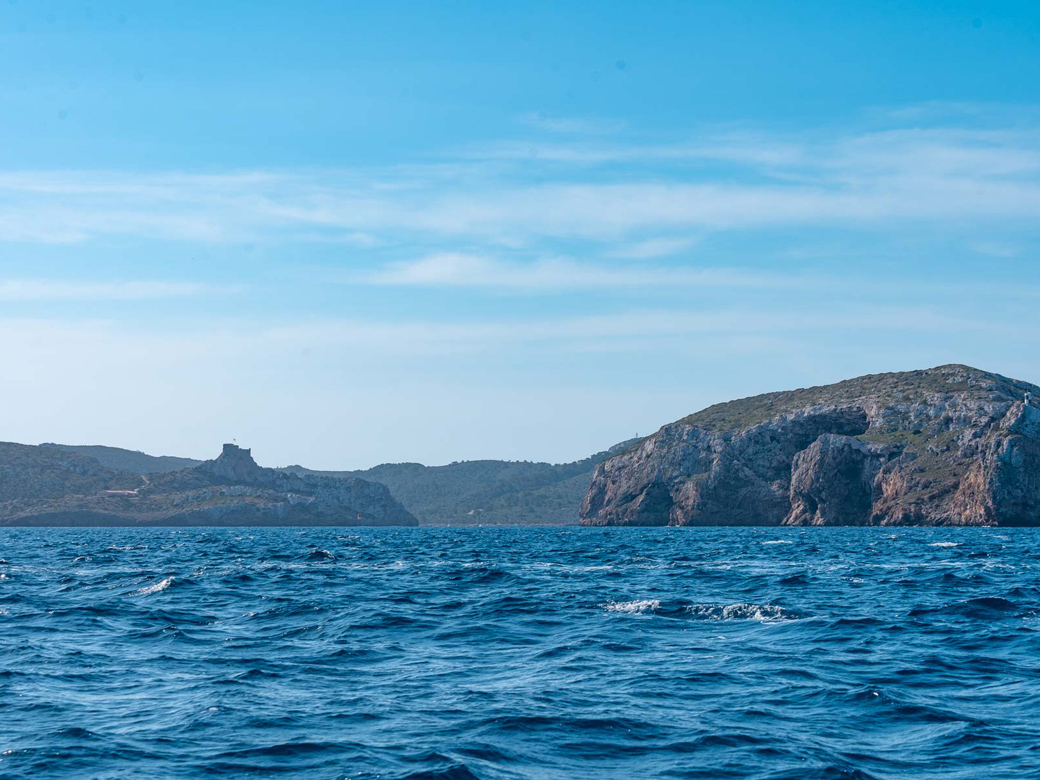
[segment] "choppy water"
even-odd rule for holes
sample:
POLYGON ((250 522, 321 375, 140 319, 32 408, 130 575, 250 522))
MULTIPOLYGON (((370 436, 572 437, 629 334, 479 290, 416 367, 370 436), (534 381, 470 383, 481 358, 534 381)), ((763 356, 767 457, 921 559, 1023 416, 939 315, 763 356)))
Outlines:
POLYGON ((803 780, 886 778, 1030 778, 1040 774, 1040 531, 1024 529, 548 529, 2 529, 0 541, 0 778, 214 778, 278 773, 289 778, 747 778, 803 780))

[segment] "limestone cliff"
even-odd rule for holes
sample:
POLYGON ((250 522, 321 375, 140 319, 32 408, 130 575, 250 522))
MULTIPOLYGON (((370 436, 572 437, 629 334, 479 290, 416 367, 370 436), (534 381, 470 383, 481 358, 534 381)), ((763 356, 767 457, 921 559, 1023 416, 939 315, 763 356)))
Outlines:
POLYGON ((417 525, 417 520, 392 497, 385 486, 359 479, 300 476, 258 466, 249 451, 228 443, 219 458, 185 470, 143 476, 103 467, 91 458, 53 448, 0 445, 0 525, 417 525))
POLYGON ((1040 387, 961 365, 950 365, 922 371, 866 376, 833 385, 764 395, 714 406, 669 425, 597 467, 580 511, 584 525, 1040 525, 1040 410, 1025 403, 1026 393, 1040 398, 1040 387))

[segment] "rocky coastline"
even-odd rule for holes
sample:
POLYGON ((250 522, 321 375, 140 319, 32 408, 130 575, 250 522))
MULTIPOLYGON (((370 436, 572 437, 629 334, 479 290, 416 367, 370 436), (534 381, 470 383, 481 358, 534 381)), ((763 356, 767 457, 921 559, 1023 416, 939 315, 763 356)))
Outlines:
POLYGON ((764 395, 714 406, 668 425, 597 467, 580 511, 582 525, 945 525, 1040 525, 1040 410, 1030 403, 1040 392, 1035 385, 961 365, 947 365, 928 370, 866 376, 833 385, 764 395))

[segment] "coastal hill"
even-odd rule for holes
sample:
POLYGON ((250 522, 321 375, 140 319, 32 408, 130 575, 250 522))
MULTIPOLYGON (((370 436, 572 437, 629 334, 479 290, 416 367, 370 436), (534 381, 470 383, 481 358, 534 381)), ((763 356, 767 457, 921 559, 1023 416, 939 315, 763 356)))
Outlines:
POLYGON ((104 466, 94 458, 56 447, 19 445, 0 443, 0 525, 235 525, 417 525, 417 519, 393 499, 385 486, 363 480, 296 475, 257 466, 249 451, 228 443, 219 457, 188 469, 143 475, 104 466))
MULTIPOLYGON (((279 470, 302 476, 319 476, 364 480, 381 484, 424 525, 577 525, 580 506, 594 469, 602 461, 633 443, 629 441, 579 461, 561 464, 491 460, 457 462, 442 466, 427 466, 416 463, 383 464, 365 470, 347 471, 317 471, 296 464, 279 470)), ((202 461, 164 456, 160 457, 113 447, 46 444, 41 446, 89 456, 104 466, 149 476, 199 465, 202 461)))
POLYGON ((579 509, 595 467, 608 457, 633 443, 627 442, 576 462, 560 464, 490 460, 458 462, 442 466, 426 466, 416 463, 384 464, 363 471, 317 472, 295 465, 285 469, 294 473, 360 478, 386 485, 393 496, 419 518, 421 525, 556 525, 577 524, 579 509))
POLYGON ((1040 394, 1038 386, 961 365, 948 365, 926 370, 865 376, 826 386, 762 395, 713 406, 671 424, 597 466, 580 511, 583 525, 1040 525, 1040 410, 1033 405, 1040 394))
POLYGON ((94 445, 67 445, 47 443, 39 445, 44 448, 54 448, 91 457, 105 467, 146 475, 176 471, 201 465, 204 461, 190 458, 167 456, 155 456, 136 451, 114 447, 94 445))

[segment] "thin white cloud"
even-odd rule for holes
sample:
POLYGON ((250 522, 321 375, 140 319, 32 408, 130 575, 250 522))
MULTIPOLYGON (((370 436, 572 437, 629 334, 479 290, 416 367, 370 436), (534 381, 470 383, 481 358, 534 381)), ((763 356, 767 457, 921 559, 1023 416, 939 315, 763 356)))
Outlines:
MULTIPOLYGON (((770 272, 751 268, 670 266, 648 263, 608 264, 576 261, 568 258, 547 258, 524 261, 507 260, 486 255, 455 253, 439 253, 411 261, 391 262, 372 271, 351 275, 334 274, 328 278, 339 283, 395 287, 456 288, 486 289, 527 294, 563 293, 567 291, 612 288, 620 289, 683 290, 691 293, 700 290, 758 291, 785 293, 841 295, 859 300, 868 295, 876 300, 891 300, 900 296, 973 300, 988 299, 1007 302, 1040 298, 1040 288, 1032 284, 1007 285, 996 282, 960 282, 904 276, 881 278, 858 274, 770 272)), ((976 251, 1004 257, 1013 256, 1007 248, 996 245, 971 247, 976 251)))
POLYGON ((602 142, 579 137, 573 142, 511 142, 461 152, 437 165, 349 170, 238 171, 212 174, 83 171, 0 172, 0 242, 81 243, 119 237, 213 243, 338 242, 366 249, 389 245, 427 246, 448 241, 475 246, 529 246, 564 238, 632 247, 631 258, 671 251, 659 236, 796 227, 890 229, 920 224, 970 232, 983 223, 1034 231, 1040 212, 1040 127, 1020 124, 1003 129, 924 127, 864 133, 790 134, 717 133, 673 143, 602 142))
POLYGON ((776 168, 790 167, 807 161, 814 150, 804 145, 766 136, 743 133, 713 134, 700 139, 669 143, 625 143, 618 141, 607 142, 587 139, 571 141, 533 139, 529 140, 511 140, 474 146, 460 152, 463 158, 473 160, 557 163, 579 166, 607 164, 637 165, 643 163, 730 163, 738 166, 776 168))
POLYGON ((741 269, 700 269, 639 265, 609 266, 560 258, 543 259, 527 262, 515 262, 484 256, 455 253, 441 253, 413 261, 391 263, 360 278, 367 284, 391 286, 484 287, 523 290, 559 290, 602 287, 655 287, 672 286, 793 288, 815 286, 818 281, 789 275, 782 276, 741 269))
POLYGON ((0 279, 0 301, 9 303, 63 301, 140 301, 231 293, 237 288, 196 283, 143 281, 87 282, 79 281, 65 281, 49 279, 0 279))
POLYGON ((809 333, 963 333, 1024 338, 1017 323, 950 314, 930 306, 851 306, 824 311, 732 309, 697 311, 673 310, 628 310, 611 314, 527 319, 429 320, 312 319, 300 322, 208 321, 197 326, 152 327, 97 320, 0 318, 0 360, 7 365, 21 365, 29 377, 33 363, 40 361, 68 366, 122 364, 128 360, 161 354, 164 371, 199 363, 271 368, 310 350, 315 359, 337 357, 327 365, 342 365, 342 359, 367 357, 384 366, 387 354, 425 358, 437 355, 464 353, 497 353, 504 348, 550 350, 562 353, 607 350, 640 354, 652 350, 670 350, 702 335, 717 345, 732 339, 768 339, 782 334, 803 336, 809 333))
POLYGON ((981 241, 971 244, 970 249, 979 254, 991 257, 1006 259, 1016 258, 1022 254, 1022 247, 1012 243, 997 241, 981 241))
POLYGON ((518 121, 523 125, 547 132, 563 134, 578 134, 582 135, 615 133, 625 128, 625 123, 619 120, 603 118, 577 117, 568 117, 548 114, 544 112, 529 112, 519 116, 518 121))
POLYGON ((676 255, 692 248, 698 243, 699 239, 690 237, 670 238, 659 237, 620 245, 604 252, 605 257, 632 259, 651 259, 676 255))

